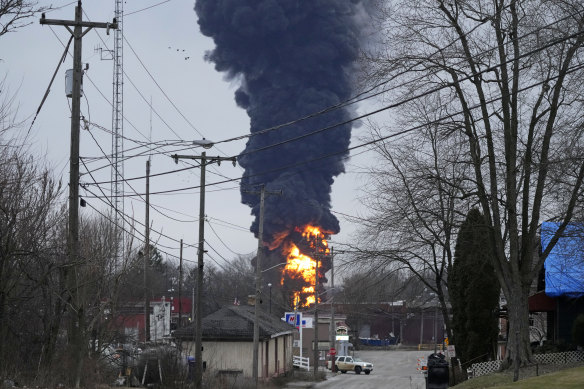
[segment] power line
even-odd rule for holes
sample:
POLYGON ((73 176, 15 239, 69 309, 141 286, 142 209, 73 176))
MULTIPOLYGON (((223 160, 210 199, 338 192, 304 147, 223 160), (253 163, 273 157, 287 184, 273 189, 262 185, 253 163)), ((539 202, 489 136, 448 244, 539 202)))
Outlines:
MULTIPOLYGON (((107 200, 107 202, 102 199, 99 199, 103 202, 107 204, 115 210, 118 214, 122 215, 122 218, 127 224, 126 215, 120 212, 117 208, 113 207, 113 205, 109 199, 109 197, 105 197, 107 200)), ((153 229, 149 229, 153 232, 156 233, 160 236, 168 239, 177 243, 180 243, 180 241, 153 229)), ((103 150, 91 132, 89 132, 92 138, 105 156, 105 154, 103 150)), ((162 215, 166 217, 174 220, 178 220, 170 217, 156 209, 157 208, 151 205, 152 208, 156 210, 162 215)), ((162 245, 159 243, 157 244, 168 249, 177 249, 169 246, 162 245)), ((135 220, 132 221, 136 222, 144 227, 145 227, 145 224, 135 220)), ((104 196, 106 196, 101 187, 97 186, 100 190, 104 196)), ((128 184, 133 191, 137 194, 135 190, 132 186, 128 184)), ((95 182, 93 175, 89 173, 91 178, 95 182)), ((95 194, 86 188, 83 188, 90 193, 95 194)), ((82 162, 87 170, 87 167, 83 161, 82 162)), ((188 243, 187 246, 195 247, 189 244, 188 243)), ((140 199, 144 201, 141 197, 140 195, 140 199)), ((211 247, 214 251, 216 250, 211 247)), ((114 222, 116 225, 118 224, 114 222)), ((219 253, 216 254, 220 255, 219 253)))
MULTIPOLYGON (((191 166, 179 169, 153 174, 150 175, 150 178, 160 176, 177 173, 185 171, 194 169, 199 167, 199 165, 194 165, 196 166, 191 166)), ((141 180, 146 178, 146 176, 137 176, 139 177, 125 178, 124 181, 129 182, 127 181, 141 180)), ((112 182, 110 181, 100 181, 102 182, 98 182, 92 183, 96 185, 108 184, 112 182)))
MULTIPOLYGON (((443 88, 451 86, 447 84, 439 88, 435 88, 426 92, 423 94, 414 96, 408 99, 400 101, 394 104, 384 107, 379 110, 370 113, 341 123, 314 131, 295 138, 290 139, 259 149, 248 152, 247 154, 264 150, 301 139, 329 129, 355 121, 391 108, 394 108, 405 103, 422 97, 431 93, 433 93, 443 88)), ((557 43, 571 38, 580 34, 580 32, 553 42, 524 54, 520 58, 531 54, 557 43)), ((247 137, 258 135, 261 133, 274 129, 279 128, 281 127, 276 127, 251 134, 246 135, 236 139, 240 139, 247 137)), ((473 77, 480 74, 494 69, 503 65, 499 63, 499 65, 489 68, 467 77, 473 77)), ((520 39, 530 34, 535 33, 532 31, 519 38, 520 39)), ((553 22, 548 25, 549 26, 558 22, 566 18, 553 22)), ((548 26, 545 26, 535 30, 536 32, 548 26)), ((230 140, 217 142, 218 143, 225 142, 230 140)), ((507 62, 513 61, 517 59, 512 59, 507 62)), ((464 82, 464 78, 460 80, 464 82)), ((441 49, 436 52, 438 52, 444 49, 441 49)), ((237 138, 232 138, 232 141, 237 138)), ((328 110, 327 108, 323 112, 328 110)))
MULTIPOLYGON (((356 95, 336 105, 330 106, 324 109, 294 120, 262 130, 253 133, 231 138, 214 143, 222 143, 245 139, 260 135, 292 125, 300 122, 332 111, 339 108, 343 108, 349 105, 369 99, 396 89, 401 88, 411 83, 421 80, 425 77, 438 74, 442 70, 437 70, 397 85, 389 89, 385 89, 368 96, 362 97, 365 93, 370 92, 388 83, 393 79, 412 71, 413 67, 410 67, 393 76, 388 80, 378 83, 367 90, 356 95)), ((542 30, 575 16, 577 15, 574 13, 528 32, 517 38, 517 40, 523 39, 542 30)), ((435 54, 440 54, 447 48, 460 41, 459 37, 445 46, 436 50, 425 58, 430 60, 435 54)), ((496 45, 477 54, 487 54, 492 51, 499 49, 502 45, 496 45)), ((484 22, 483 22, 462 36, 468 36, 484 22)), ((464 58, 453 65, 464 63, 464 58)), ((420 60, 418 64, 423 63, 420 60)))
MULTIPOLYGON (((368 146, 397 137, 402 136, 430 125, 439 123, 446 119, 450 119, 465 113, 464 109, 459 111, 443 116, 431 121, 400 131, 354 146, 338 151, 322 155, 311 159, 298 162, 269 170, 252 174, 244 175, 240 177, 215 182, 206 184, 206 186, 212 186, 226 183, 239 181, 244 178, 248 178, 260 176, 305 165, 326 159, 368 146)), ((346 121, 342 123, 324 128, 316 131, 321 132, 328 129, 344 124, 351 121, 359 120, 366 117, 374 115, 388 108, 382 108, 346 121)), ((189 187, 153 192, 150 194, 164 194, 194 189, 200 188, 197 186, 191 186, 189 187)), ((555 76, 545 81, 540 81, 519 89, 518 92, 522 92, 543 84, 550 80, 559 77, 555 76)), ((567 74, 583 69, 584 65, 580 65, 567 71, 567 74)), ((503 97, 499 96, 484 102, 489 104, 499 100, 503 97)), ((474 110, 481 107, 480 103, 467 108, 469 110, 474 110)))
POLYGON ((213 221, 217 221, 221 223, 227 224, 229 226, 222 226, 236 229, 237 229, 241 230, 245 232, 249 232, 249 228, 243 227, 226 221, 216 218, 208 218, 208 222, 210 223, 213 221))
MULTIPOLYGON (((367 91, 359 94, 338 104, 296 120, 283 124, 250 134, 217 142, 215 144, 238 140, 258 135, 297 123, 303 120, 326 113, 353 103, 362 101, 371 98, 388 91, 388 89, 362 98, 358 98, 368 92, 388 83, 389 79, 374 86, 367 91)), ((124 35, 124 39, 148 74, 167 99, 191 127, 201 135, 202 135, 196 128, 182 113, 160 86, 130 44, 124 35)), ((146 103, 168 127, 172 132, 176 133, 157 112, 145 98, 133 82, 129 79, 138 93, 146 103)), ((568 17, 558 20, 525 34, 517 39, 521 39, 538 31, 568 18, 568 17)), ((430 54, 430 58, 434 55, 440 53, 453 44, 458 40, 455 40, 442 48, 437 49, 434 53, 430 54)), ((393 89, 401 87, 416 80, 410 80, 404 84, 396 86, 393 89)), ((107 46, 97 31, 96 32, 98 36, 107 49, 107 46)), ((494 50, 499 46, 495 46, 484 52, 494 50)), ((466 35, 472 33, 474 29, 465 34, 466 35)), ((405 73, 409 70, 404 70, 401 74, 405 73)), ((301 138, 296 138, 289 141, 293 141, 301 138)), ((255 149, 253 152, 260 151, 255 149)), ((274 147, 280 144, 275 144, 274 147)), ((432 74, 436 74, 437 71, 432 74)), ((394 78, 400 75, 398 74, 394 78)))
MULTIPOLYGON (((167 127, 175 136, 180 137, 176 132, 166 121, 156 110, 152 105, 145 97, 129 76, 123 68, 122 73, 128 80, 133 87, 146 104, 167 127)), ((109 50, 107 45, 101 36, 101 35, 96 29, 95 32, 105 47, 109 50)), ((90 19, 88 15, 83 11, 88 20, 90 19)), ((144 136, 141 132, 140 134, 144 136)))
MULTIPOLYGON (((136 223, 145 228, 145 224, 137 220, 138 219, 131 218, 131 222, 126 219, 130 217, 129 216, 119 211, 114 209, 113 205, 109 201, 105 201, 104 198, 98 197, 93 197, 98 199, 106 205, 113 209, 121 216, 125 224, 132 225, 132 222, 136 223)), ((175 243, 180 243, 180 240, 171 237, 159 231, 155 230, 151 228, 150 231, 175 243)), ((173 247, 157 243, 157 244, 164 248, 171 250, 178 250, 180 247, 173 247)), ((144 243, 146 241, 144 233, 133 227, 134 232, 145 238, 141 241, 144 243)), ((110 218, 108 220, 120 228, 129 233, 123 226, 118 225, 110 218)), ((92 194, 94 194, 92 191, 86 188, 82 188, 86 191, 92 194)), ((135 234, 130 233, 130 235, 137 238, 135 234)), ((194 247, 195 246, 190 244, 186 246, 194 247)), ((83 198, 88 198, 87 196, 83 196, 83 198)), ((89 204, 87 200, 85 204, 89 204)), ((104 197, 107 199, 109 197, 104 197)))
MULTIPOLYGON (((432 89, 425 92, 397 102, 368 113, 336 124, 321 128, 311 132, 270 145, 241 154, 239 155, 248 155, 257 152, 262 151, 288 143, 295 141, 356 121, 399 106, 452 86, 452 83, 448 83, 432 89)), ((497 68, 521 58, 525 57, 572 38, 582 34, 582 30, 572 34, 555 40, 521 55, 517 58, 510 59, 503 63, 492 66, 483 70, 460 79, 459 82, 465 81, 484 73, 492 71, 497 68)), ((239 137, 217 142, 215 143, 221 143, 251 137, 292 124, 305 119, 301 118, 296 121, 291 122, 239 137)), ((564 18, 549 24, 549 26, 567 18, 564 18)), ((533 31, 519 38, 520 39, 535 32, 533 31)), ((545 27, 542 27, 534 31, 539 31, 545 27)), ((492 47, 490 50, 496 49, 492 47)))
POLYGON ((49 13, 66 7, 74 4, 77 3, 77 0, 76 0, 61 6, 53 8, 51 8, 45 11, 45 13, 49 13))
MULTIPOLYGON (((180 138, 180 137, 168 123, 161 116, 154 108, 150 102, 146 99, 142 93, 134 83, 127 73, 122 69, 123 73, 139 95, 141 96, 144 101, 157 116, 176 136, 180 138)), ((164 91, 163 91, 147 69, 146 68, 143 63, 132 48, 130 47, 140 62, 144 67, 150 76, 166 97, 170 100, 164 91)), ((113 107, 113 104, 108 100, 90 78, 91 83, 96 88, 105 100, 113 107)), ((108 49, 107 45, 97 30, 94 30, 106 49, 108 49)), ((130 123, 133 128, 141 135, 146 139, 145 135, 138 131, 136 127, 130 123)), ((214 173, 222 177, 227 177, 216 172, 214 173)), ((181 112, 181 116, 188 121, 185 116, 181 112)), ((171 104, 178 110, 172 101, 171 100, 171 104)), ((189 165, 191 164, 184 161, 181 162, 189 165)), ((84 12, 87 19, 90 19, 86 13, 84 12)), ((124 36, 124 40, 129 44, 124 36)), ((121 116, 126 120, 125 116, 121 116)), ((112 164, 110 163, 108 167, 112 164)), ((193 125, 190 122, 188 123, 193 125)), ((214 168, 211 169, 215 170, 214 168)), ((122 162, 124 161, 119 161, 122 162)))
POLYGON ((124 14, 125 17, 147 10, 162 5, 171 1, 172 0, 165 0, 150 6, 134 11, 124 14))
MULTIPOLYGON (((123 70, 123 73, 128 79, 132 85, 138 93, 150 108, 155 112, 162 122, 166 124, 169 129, 178 137, 178 135, 166 122, 157 112, 152 106, 145 98, 141 92, 133 82, 131 78, 123 70)), ((113 103, 108 100, 108 99, 91 79, 88 74, 86 75, 90 82, 96 89, 108 104, 113 108, 113 103)), ((139 134, 147 140, 150 139, 141 132, 122 114, 123 119, 127 121, 139 134)), ((107 48, 107 45, 97 30, 95 30, 97 35, 105 47, 107 48)), ((58 37, 53 30, 53 33, 61 43, 64 46, 58 37)), ((88 15, 83 11, 88 20, 90 19, 88 15)), ((111 163, 107 166, 107 167, 111 166, 111 163)))
MULTIPOLYGON (((160 211, 157 207, 151 204, 151 208, 153 209, 161 215, 172 220, 183 222, 183 221, 173 218, 160 211)), ((109 162, 109 159, 102 148, 97 141, 97 140, 90 131, 88 131, 94 141, 98 147, 106 157, 109 162)), ((142 201, 146 202, 145 201, 137 192, 132 186, 130 183, 128 183, 126 179, 122 177, 122 179, 142 201)), ((89 172, 89 173, 91 177, 95 184, 95 180, 91 172, 89 172)), ((104 195, 105 195, 102 188, 98 185, 97 186, 104 195)), ((110 199, 112 197, 117 197, 117 194, 113 196, 110 195, 110 199)), ((87 170, 87 167, 83 161, 84 166, 87 170)), ((119 207, 115 207, 116 210, 119 207)))
MULTIPOLYGON (((146 243, 145 236, 138 231, 139 230, 133 229, 134 231, 142 236, 142 238, 133 233, 129 231, 123 226, 117 225, 117 227, 140 242, 142 243, 146 243)), ((116 222, 99 210, 89 202, 86 202, 86 204, 100 215, 113 224, 116 222)), ((158 251, 167 255, 168 256, 178 259, 179 258, 175 255, 159 248, 160 247, 171 249, 179 249, 175 248, 166 246, 162 246, 157 242, 156 247, 158 251)), ((183 257, 183 261, 195 263, 197 261, 183 257)))
MULTIPOLYGON (((384 85, 389 81, 384 81, 371 88, 367 91, 359 94, 343 102, 299 119, 263 130, 241 136, 220 141, 214 143, 216 144, 239 140, 262 134, 271 131, 294 124, 305 119, 329 112, 333 109, 336 109, 358 98, 369 91, 376 89, 380 86, 384 85)), ((545 26, 540 27, 524 34, 516 39, 522 39, 526 37, 551 26, 569 18, 576 14, 571 14, 563 18, 554 21, 545 26)), ((275 147, 284 143, 290 142, 309 136, 309 133, 303 136, 295 138, 256 150, 251 151, 245 154, 248 154, 266 149, 271 147, 275 147)), ((385 109, 395 108, 397 106, 405 103, 414 99, 420 98, 428 93, 415 96, 411 98, 385 107, 385 109)), ((430 54, 430 57, 441 52, 458 41, 458 38, 442 48, 437 49, 434 53, 430 54)), ((518 58, 529 55, 558 42, 553 42, 549 44, 522 55, 518 58)), ((472 77, 493 70, 503 64, 497 65, 467 77, 472 77)), ((358 100, 359 101, 374 97, 382 93, 385 93, 389 90, 385 90, 358 100)), ((562 39, 558 41, 560 42, 576 36, 582 33, 582 31, 562 39)), ((393 89, 401 87, 416 80, 415 79, 391 88, 393 89)), ((498 48, 500 46, 498 45, 482 52, 487 53, 498 48)), ((138 89, 137 91, 150 107, 150 105, 138 89)), ((355 120, 352 120, 335 125, 338 126, 349 123, 355 120)), ((474 29, 464 34, 465 36, 471 34, 474 30, 474 29)), ((179 113, 184 117, 177 107, 173 104, 179 113)), ((148 70, 145 68, 151 78, 154 79, 148 70)), ((105 43, 97 31, 96 32, 101 40, 105 43)), ((310 134, 319 133, 321 131, 316 131, 310 134)), ((145 67, 142 62, 136 54, 136 56, 142 64, 145 67)), ((165 93, 164 93, 171 103, 172 105, 172 102, 165 93)), ((409 70, 404 70, 401 74, 405 73, 409 70)), ((436 74, 440 71, 437 71, 430 74, 436 74)), ((516 59, 513 59, 506 62, 508 63, 516 59)), ((435 91, 430 90, 429 93, 433 93, 435 91)), ((160 85, 154 80, 158 87, 160 85)), ((323 131, 331 128, 329 128, 323 129, 323 131)), ((464 77, 461 81, 465 81, 464 77)), ((447 85, 442 87, 449 87, 447 85)), ((359 120, 360 118, 354 119, 359 120)))
MULTIPOLYGON (((143 100, 148 106, 156 115, 167 127, 169 129, 178 137, 181 138, 176 132, 166 121, 154 108, 151 103, 144 96, 127 73, 123 69, 123 74, 125 75, 136 91, 142 98, 143 100)), ((180 112, 176 106, 162 89, 140 59, 124 36, 124 39, 130 48, 149 75, 165 96, 183 117, 192 127, 192 123, 180 112)), ((97 30, 95 30, 97 35, 106 49, 110 50, 107 45, 97 30)), ((132 125, 144 138, 148 139, 140 132, 132 125)), ((113 108, 113 104, 108 100, 108 101, 113 108)), ((195 128, 196 131, 203 136, 199 131, 195 128)), ((89 18, 86 13, 86 17, 89 18)), ((91 83, 95 86, 93 82, 91 83)), ((101 95, 105 98, 105 96, 101 95)))
POLYGON ((217 238, 223 245, 226 248, 232 253, 239 256, 243 256, 243 254, 235 252, 223 241, 219 235, 215 230, 213 227, 212 223, 211 223, 207 220, 206 220, 209 226, 214 234, 217 238))
POLYGON ((145 65, 132 46, 127 39, 124 34, 124 40, 146 72, 154 83, 162 93, 167 100, 177 112, 189 125, 199 136, 204 137, 204 136, 190 121, 182 112, 176 105, 173 101, 162 88, 158 82, 145 65))
MULTIPOLYGON (((365 118, 405 104, 414 101, 432 94, 444 89, 454 86, 454 82, 448 82, 439 86, 432 88, 421 93, 407 98, 392 104, 387 105, 371 112, 325 127, 291 138, 279 142, 242 153, 238 156, 243 156, 252 154, 263 151, 315 135, 365 118)), ((467 81, 478 76, 495 70, 505 64, 509 64, 517 60, 536 53, 552 46, 583 34, 584 30, 579 31, 563 38, 554 41, 522 54, 519 57, 510 59, 502 63, 488 67, 476 73, 472 73, 457 80, 459 82, 467 81)), ((490 100, 492 102, 500 99, 490 100)))
MULTIPOLYGON (((162 149, 171 147, 167 145, 161 145, 154 148, 148 149, 124 158, 124 161, 134 158, 143 156, 162 155, 166 155, 173 152, 175 153, 181 151, 188 150, 192 149, 190 147, 186 148, 174 149, 170 150, 166 149, 162 151, 157 151, 152 153, 153 150, 162 149)), ((108 164, 97 167, 89 171, 94 172, 111 167, 112 163, 108 163, 108 164)), ((108 159, 107 156, 103 158, 108 159)), ((195 166, 194 164, 190 166, 195 166)))
MULTIPOLYGON (((108 99, 92 80, 89 74, 85 73, 84 76, 86 77, 96 90, 108 104, 112 107, 113 107, 113 103, 110 101, 108 99)), ((124 116, 124 121, 125 119, 132 128, 133 128, 141 135, 147 140, 148 140, 148 138, 138 130, 136 126, 128 119, 124 116)), ((55 32, 52 27, 52 26, 49 25, 50 30, 57 39, 62 46, 66 47, 59 37, 55 32)), ((69 56, 71 56, 70 52, 69 54, 68 52, 69 56)))
MULTIPOLYGON (((226 262, 230 262, 225 258, 211 245, 209 243, 206 239, 205 242, 209 248, 217 254, 220 258, 226 262)), ((226 270, 225 267, 224 269, 226 270)))

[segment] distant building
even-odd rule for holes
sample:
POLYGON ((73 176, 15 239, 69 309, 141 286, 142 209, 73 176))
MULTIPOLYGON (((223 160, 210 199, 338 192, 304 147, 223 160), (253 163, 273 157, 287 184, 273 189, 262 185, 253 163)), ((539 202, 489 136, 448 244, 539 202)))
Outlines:
MULTIPOLYGON (((181 309, 181 318, 183 326, 189 323, 191 308, 191 299, 187 298, 181 298, 180 303, 178 299, 168 299, 163 297, 150 300, 150 342, 162 342, 170 337, 171 331, 177 328, 179 319, 179 304, 181 309)), ((116 330, 125 338, 124 343, 137 343, 145 341, 144 333, 145 329, 144 301, 135 301, 126 303, 120 306, 113 312, 111 328, 116 330)))
POLYGON ((335 303, 335 311, 350 319, 352 327, 349 334, 357 346, 361 342, 357 339, 375 339, 382 340, 381 344, 392 344, 399 343, 412 346, 439 344, 443 343, 445 336, 445 330, 441 307, 436 299, 426 302, 416 302, 408 304, 402 300, 390 302, 335 303))

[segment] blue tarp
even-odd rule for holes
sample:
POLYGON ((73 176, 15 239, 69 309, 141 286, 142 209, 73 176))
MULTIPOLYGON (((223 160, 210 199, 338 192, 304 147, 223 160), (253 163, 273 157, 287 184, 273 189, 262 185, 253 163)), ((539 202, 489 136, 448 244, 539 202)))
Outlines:
MULTIPOLYGON (((545 292, 548 296, 555 297, 561 296, 576 297, 580 297, 584 295, 584 224, 580 223, 568 224, 564 232, 546 259, 544 266, 545 270, 545 292)), ((541 229, 541 237, 542 251, 545 250, 561 223, 543 222, 541 229)))
POLYGON ((396 344, 397 340, 397 338, 382 339, 364 338, 359 338, 360 343, 364 345, 371 346, 387 346, 396 344))

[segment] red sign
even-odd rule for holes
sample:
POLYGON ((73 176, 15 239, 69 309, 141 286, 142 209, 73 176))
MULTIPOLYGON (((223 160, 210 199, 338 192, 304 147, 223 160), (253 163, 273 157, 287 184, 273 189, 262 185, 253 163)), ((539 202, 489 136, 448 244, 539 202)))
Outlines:
POLYGON ((336 349, 334 348, 330 348, 330 355, 336 355, 336 349))

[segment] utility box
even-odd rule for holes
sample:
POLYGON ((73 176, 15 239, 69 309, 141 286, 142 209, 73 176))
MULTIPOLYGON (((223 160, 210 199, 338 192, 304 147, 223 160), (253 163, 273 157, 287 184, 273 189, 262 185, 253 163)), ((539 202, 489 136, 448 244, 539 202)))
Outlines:
POLYGON ((428 370, 426 382, 426 389, 443 389, 448 388, 449 382, 449 365, 442 354, 432 353, 428 358, 427 366, 428 370))
MULTIPOLYGON (((68 69, 65 73, 65 88, 66 96, 71 99, 73 92, 73 78, 74 70, 72 69, 68 69)), ((83 96, 83 75, 81 78, 81 85, 80 96, 83 96)))

